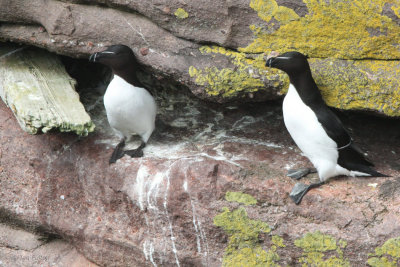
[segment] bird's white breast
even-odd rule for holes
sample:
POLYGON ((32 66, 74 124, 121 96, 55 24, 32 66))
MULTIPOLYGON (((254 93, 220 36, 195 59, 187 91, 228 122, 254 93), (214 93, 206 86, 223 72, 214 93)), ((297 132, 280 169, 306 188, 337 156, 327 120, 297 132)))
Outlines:
POLYGON ((114 77, 107 88, 104 98, 104 103, 107 114, 107 116, 110 126, 119 134, 129 138, 134 133, 141 135, 146 143, 154 129, 154 125, 156 113, 156 104, 154 99, 148 91, 143 88, 133 86, 117 75, 114 75, 114 77))
POLYGON ((283 115, 285 125, 296 144, 310 160, 317 169, 321 180, 325 180, 330 177, 337 175, 337 162, 338 156, 337 145, 327 134, 312 109, 303 102, 295 88, 291 83, 288 92, 283 102, 283 115))

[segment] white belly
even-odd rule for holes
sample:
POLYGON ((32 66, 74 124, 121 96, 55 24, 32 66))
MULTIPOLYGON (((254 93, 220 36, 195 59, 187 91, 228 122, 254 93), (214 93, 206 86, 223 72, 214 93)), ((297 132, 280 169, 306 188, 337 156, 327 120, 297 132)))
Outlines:
POLYGON ((337 165, 338 156, 337 145, 326 133, 311 108, 304 104, 296 90, 292 84, 290 84, 289 90, 283 102, 283 112, 284 122, 286 127, 294 141, 304 154, 313 164, 317 170, 321 181, 325 181, 329 178, 340 174, 344 174, 348 175, 348 171, 337 165))
POLYGON ((155 127, 156 105, 154 99, 148 91, 143 88, 133 86, 120 77, 116 75, 110 83, 104 96, 104 103, 109 123, 112 128, 122 137, 130 138, 132 134, 139 134, 146 143, 155 127))

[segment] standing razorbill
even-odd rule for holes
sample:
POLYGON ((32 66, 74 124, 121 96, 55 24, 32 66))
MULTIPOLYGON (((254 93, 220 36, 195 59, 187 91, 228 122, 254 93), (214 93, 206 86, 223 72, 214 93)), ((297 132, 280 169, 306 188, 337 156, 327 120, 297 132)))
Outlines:
MULTIPOLYGON (((318 173, 321 182, 307 186, 300 184, 296 185, 291 194, 292 199, 298 204, 309 189, 319 186, 330 178, 338 175, 355 176, 373 176, 378 177, 387 176, 372 169, 373 164, 366 159, 363 154, 353 143, 352 139, 337 116, 327 107, 313 78, 306 56, 298 52, 288 52, 281 55, 267 59, 266 66, 279 69, 287 73, 290 79, 290 84, 288 92, 283 101, 283 115, 285 125, 294 141, 304 154, 312 163, 315 167, 318 173)), ((292 172, 288 176, 298 179, 310 172, 292 172)))
POLYGON ((142 150, 145 146, 155 127, 155 120, 157 107, 154 99, 150 93, 145 89, 138 79, 136 73, 139 68, 139 65, 132 50, 128 46, 122 45, 112 45, 102 52, 95 53, 90 56, 89 61, 104 64, 112 69, 114 76, 107 88, 104 97, 104 103, 107 115, 108 122, 112 128, 121 139, 120 143, 116 147, 109 161, 110 164, 115 162, 126 154, 132 157, 140 157, 144 155, 142 150), (142 138, 142 143, 137 149, 124 151, 125 141, 129 141, 133 134, 137 134, 142 138))

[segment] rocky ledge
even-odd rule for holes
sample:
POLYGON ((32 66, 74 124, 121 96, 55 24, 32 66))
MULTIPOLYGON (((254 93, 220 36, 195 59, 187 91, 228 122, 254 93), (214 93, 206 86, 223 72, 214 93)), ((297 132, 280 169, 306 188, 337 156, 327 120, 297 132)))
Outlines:
MULTIPOLYGON (((346 125, 351 127, 354 138, 376 165, 377 170, 391 176, 387 178, 335 178, 322 187, 311 191, 298 206, 291 202, 289 194, 295 182, 286 176, 286 169, 293 167, 309 166, 309 162, 302 157, 283 126, 280 103, 268 103, 220 106, 204 103, 181 90, 169 90, 167 95, 157 90, 157 103, 160 108, 156 130, 144 152, 144 158, 132 159, 126 156, 113 165, 107 165, 113 146, 118 143, 107 124, 100 93, 94 97, 93 92, 102 91, 94 88, 81 94, 81 98, 97 127, 95 132, 87 137, 79 137, 73 134, 54 132, 33 136, 21 130, 11 111, 1 102, 0 107, 0 195, 1 217, 7 216, 8 221, 18 221, 20 226, 56 235, 71 244, 90 261, 102 266, 261 266, 271 265, 292 266, 330 264, 343 266, 378 265, 388 261, 394 266, 399 261, 400 233, 400 205, 399 124, 397 120, 377 118, 349 112, 339 114, 346 125)), ((317 177, 304 178, 306 183, 317 177)), ((132 142, 132 147, 140 143, 132 142)))

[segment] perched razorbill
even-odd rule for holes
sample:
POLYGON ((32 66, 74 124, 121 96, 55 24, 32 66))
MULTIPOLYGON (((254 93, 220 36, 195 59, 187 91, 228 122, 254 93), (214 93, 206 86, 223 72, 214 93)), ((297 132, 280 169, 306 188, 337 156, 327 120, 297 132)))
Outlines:
POLYGON ((104 98, 104 103, 109 124, 115 132, 121 139, 120 143, 116 147, 109 161, 110 164, 115 162, 126 154, 132 157, 140 157, 144 155, 142 150, 145 146, 155 127, 155 120, 157 107, 154 99, 150 93, 144 88, 138 79, 136 73, 139 68, 138 63, 133 52, 128 46, 122 45, 114 45, 107 48, 105 51, 92 54, 89 59, 92 62, 100 63, 110 67, 112 69, 114 76, 107 88, 104 98), (125 141, 129 141, 133 134, 137 134, 142 138, 142 143, 137 149, 124 151, 125 141))
MULTIPOLYGON (((337 116, 327 107, 313 78, 306 56, 298 52, 288 52, 281 55, 267 59, 266 66, 279 69, 287 73, 290 79, 290 83, 289 90, 283 101, 283 112, 284 122, 292 138, 305 155, 312 163, 315 167, 318 173, 321 182, 307 186, 300 184, 296 185, 291 194, 292 199, 298 204, 309 189, 319 186, 330 178, 338 175, 355 176, 371 176, 378 177, 387 176, 372 169, 373 164, 366 159, 363 154, 353 143, 352 139, 337 116)), ((310 172, 310 170, 302 171, 298 172, 294 171, 290 172, 289 176, 298 179, 310 172)))

